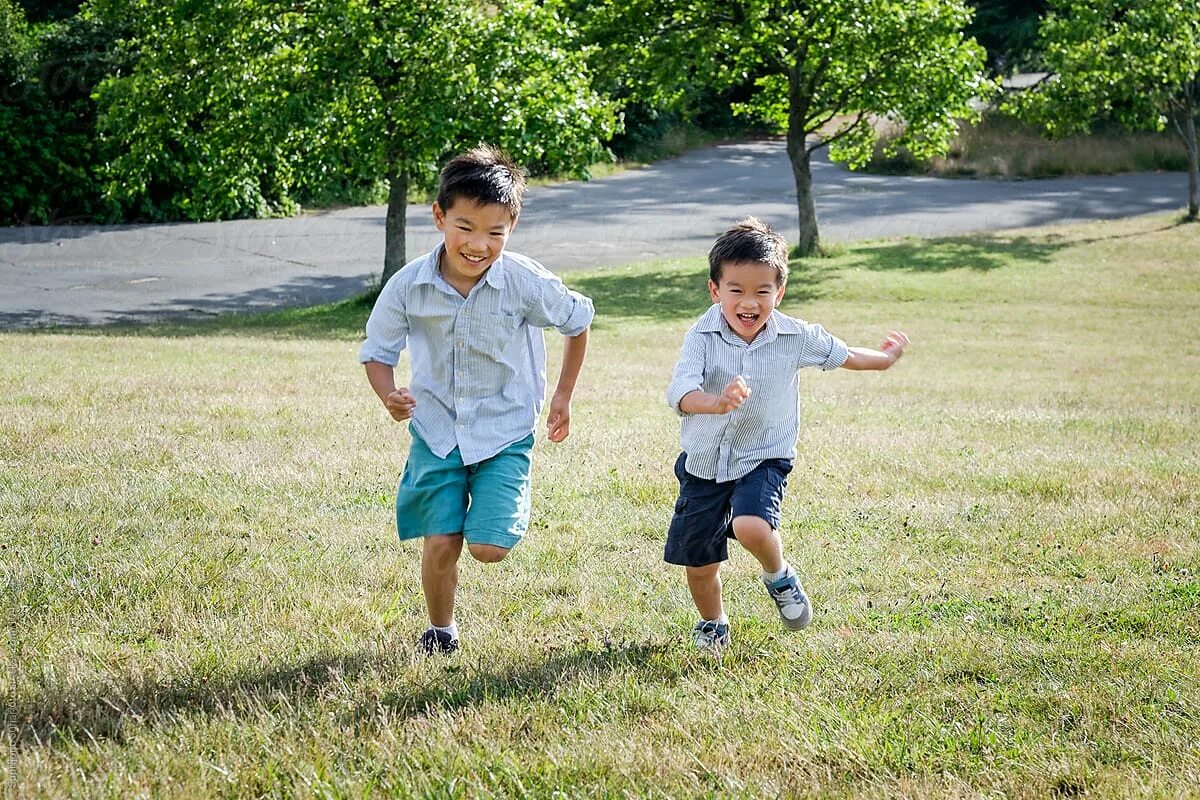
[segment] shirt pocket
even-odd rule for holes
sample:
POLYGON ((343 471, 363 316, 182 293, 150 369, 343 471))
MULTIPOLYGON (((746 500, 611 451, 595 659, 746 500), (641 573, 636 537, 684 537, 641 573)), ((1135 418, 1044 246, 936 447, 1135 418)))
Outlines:
POLYGON ((490 312, 480 316, 476 340, 474 346, 485 358, 498 362, 503 362, 510 350, 522 326, 523 318, 517 315, 500 312, 490 312))

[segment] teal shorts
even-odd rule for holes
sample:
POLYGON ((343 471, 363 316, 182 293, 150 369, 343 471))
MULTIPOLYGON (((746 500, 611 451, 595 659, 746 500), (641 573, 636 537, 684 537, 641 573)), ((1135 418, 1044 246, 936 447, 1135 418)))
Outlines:
POLYGON ((408 459, 397 490, 396 507, 397 530, 400 540, 461 533, 467 542, 512 549, 527 531, 531 510, 531 451, 534 439, 533 434, 509 446, 491 458, 469 466, 464 465, 457 447, 444 458, 437 457, 411 426, 411 444, 408 459))

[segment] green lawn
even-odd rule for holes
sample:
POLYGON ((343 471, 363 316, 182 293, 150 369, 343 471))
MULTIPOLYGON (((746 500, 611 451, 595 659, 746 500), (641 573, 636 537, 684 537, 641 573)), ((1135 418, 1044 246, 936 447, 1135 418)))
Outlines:
POLYGON ((681 571, 661 563, 678 427, 662 396, 685 328, 707 304, 703 258, 567 275, 569 284, 593 296, 599 313, 567 443, 536 445, 534 523, 528 540, 498 566, 463 561, 459 619, 464 651, 449 659, 416 658, 411 645, 424 623, 416 547, 395 542, 391 502, 408 439, 370 393, 355 354, 367 307, 360 302, 262 317, 135 329, 0 334, 0 537, 7 639, 1 672, 11 745, 0 774, 11 797, 738 796, 1195 796, 1200 782, 1200 227, 1160 217, 1012 234, 848 245, 836 258, 795 265, 784 311, 822 323, 854 344, 876 345, 888 328, 906 329, 914 345, 888 374, 804 373, 804 424, 782 534, 817 608, 813 627, 797 635, 781 630, 747 553, 736 551, 725 573, 735 642, 721 660, 693 651, 686 635, 694 619, 681 571))

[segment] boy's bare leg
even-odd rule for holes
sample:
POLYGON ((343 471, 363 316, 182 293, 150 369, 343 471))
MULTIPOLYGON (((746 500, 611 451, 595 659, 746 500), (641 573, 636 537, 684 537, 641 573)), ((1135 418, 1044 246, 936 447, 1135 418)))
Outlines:
POLYGON ((724 613, 722 599, 722 585, 719 572, 720 563, 698 567, 685 567, 686 571, 688 586, 695 605, 703 620, 716 620, 721 619, 724 613))
POLYGON ((454 619, 455 594, 458 578, 458 561, 463 543, 463 534, 428 536, 424 538, 421 571, 422 586, 426 600, 430 623, 440 627, 450 626, 454 619))
POLYGON ((471 555, 475 560, 484 563, 494 563, 503 559, 510 551, 510 549, 492 545, 476 543, 468 543, 468 548, 471 555))
POLYGON ((772 574, 781 571, 784 566, 781 537, 766 521, 759 517, 744 515, 734 518, 732 524, 735 537, 759 562, 764 572, 772 574))

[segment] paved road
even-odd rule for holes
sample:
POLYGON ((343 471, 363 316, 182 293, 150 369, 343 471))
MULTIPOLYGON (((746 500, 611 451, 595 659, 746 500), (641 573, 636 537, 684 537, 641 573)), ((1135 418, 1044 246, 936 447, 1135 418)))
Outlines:
MULTIPOLYGON (((384 208, 376 206, 340 210, 288 219, 129 226, 76 226, 0 229, 0 330, 58 324, 87 324, 264 309, 329 301, 364 291, 378 276, 383 254, 384 208)), ((794 241, 798 231, 790 166, 781 141, 757 141, 713 146, 646 168, 587 183, 574 182, 529 190, 520 225, 509 245, 558 271, 671 256, 701 256, 732 220, 750 212, 765 219, 794 241)), ((907 235, 930 236, 1180 210, 1185 198, 1186 174, 1146 174, 1025 181, 956 180, 854 174, 823 159, 813 165, 822 238, 828 242, 907 235)), ((437 238, 427 206, 411 206, 408 212, 410 257, 431 248, 437 238)))

